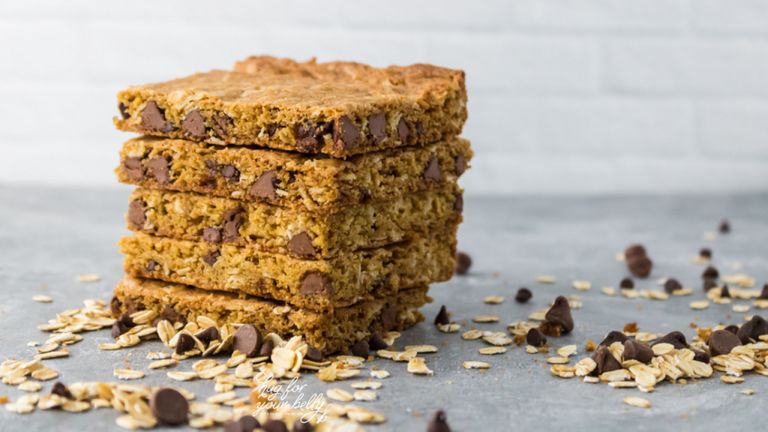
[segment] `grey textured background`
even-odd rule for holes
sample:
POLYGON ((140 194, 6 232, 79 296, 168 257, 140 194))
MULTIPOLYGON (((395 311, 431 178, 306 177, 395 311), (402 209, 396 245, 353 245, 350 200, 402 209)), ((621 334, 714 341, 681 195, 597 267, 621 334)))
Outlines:
MULTIPOLYGON (((687 325, 694 321, 702 325, 743 322, 744 313, 734 313, 728 305, 713 305, 705 311, 690 311, 688 303, 704 298, 699 277, 703 267, 690 261, 701 246, 713 247, 715 264, 723 274, 734 274, 733 263, 742 263, 742 271, 756 278, 760 285, 768 279, 768 195, 737 195, 628 198, 508 198, 466 199, 465 222, 460 231, 460 249, 470 252, 475 262, 470 274, 433 287, 431 295, 436 301, 423 309, 430 322, 442 303, 447 305, 456 320, 470 323, 457 334, 441 334, 428 321, 403 334, 395 346, 426 343, 439 346, 439 353, 425 356, 433 378, 409 376, 405 364, 377 359, 374 364, 392 373, 377 392, 380 400, 364 405, 387 416, 388 423, 367 430, 423 431, 434 410, 445 409, 453 431, 502 430, 625 430, 630 431, 683 430, 710 431, 758 429, 764 427, 768 378, 750 374, 742 385, 727 385, 716 378, 685 386, 660 384, 652 394, 555 378, 541 365, 544 355, 529 356, 521 347, 503 356, 481 356, 477 352, 485 343, 460 340, 460 334, 471 326, 471 318, 481 314, 499 314, 502 320, 496 324, 474 324, 477 328, 504 331, 508 323, 525 319, 531 312, 543 308, 558 295, 581 294, 584 308, 573 312, 576 328, 572 334, 552 341, 554 348, 571 343, 578 345, 577 360, 583 357, 587 338, 599 342, 606 333, 636 320, 642 331, 662 333, 682 329, 689 339, 696 333, 687 325), (656 266, 650 280, 638 282, 638 289, 658 289, 654 282, 658 277, 673 276, 694 289, 694 295, 658 302, 608 297, 599 292, 601 286, 616 286, 626 272, 623 264, 615 261, 615 254, 632 242, 644 242, 656 266), (722 217, 731 218, 733 233, 704 242, 702 232, 714 230, 722 217), (535 294, 530 304, 518 305, 512 299, 519 286, 529 286, 535 294), (469 360, 487 361, 494 367, 485 373, 463 370, 460 363, 469 360), (653 408, 645 410, 622 404, 622 397, 638 396, 651 400, 653 408), (587 279, 594 285, 590 292, 575 291, 569 284, 573 279, 587 279), (536 274, 557 275, 556 285, 537 285, 533 280, 536 274), (502 305, 485 305, 482 300, 490 294, 507 297, 502 305), (750 387, 756 394, 748 397, 738 392, 750 387)), ((110 192, 82 189, 0 188, 0 361, 12 357, 29 360, 36 352, 25 343, 45 340, 47 336, 34 328, 60 311, 81 305, 84 298, 109 299, 112 288, 121 276, 121 259, 114 242, 126 232, 121 218, 127 206, 128 188, 110 192), (100 273, 102 282, 87 284, 75 281, 77 274, 100 273), (33 294, 45 294, 55 299, 51 305, 32 301, 33 294)), ((155 385, 183 385, 203 399, 213 394, 212 382, 177 383, 166 378, 165 371, 148 371, 146 352, 162 348, 159 342, 144 343, 128 351, 99 352, 95 344, 111 340, 107 330, 84 334, 85 340, 70 347, 71 357, 48 361, 64 383, 86 380, 113 381, 112 370, 127 365, 147 372, 147 378, 136 382, 155 385)), ((38 411, 23 417, 0 408, 0 430, 64 430, 93 431, 116 430, 114 409, 77 414, 38 411)), ((307 395, 334 387, 349 389, 349 381, 327 385, 310 376, 303 378, 307 395)), ((13 387, 0 386, 0 394, 16 399, 22 394, 13 387)), ((176 370, 190 370, 192 361, 185 361, 176 370)), ((42 390, 50 391, 51 381, 42 390)))

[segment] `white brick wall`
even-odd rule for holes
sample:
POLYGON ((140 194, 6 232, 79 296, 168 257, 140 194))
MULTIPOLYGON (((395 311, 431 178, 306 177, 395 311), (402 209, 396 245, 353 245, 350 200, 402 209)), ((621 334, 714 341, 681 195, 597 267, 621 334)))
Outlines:
POLYGON ((117 187, 113 172, 120 144, 131 135, 115 131, 110 120, 116 114, 115 93, 128 85, 164 80, 203 70, 227 67, 250 54, 270 54, 283 57, 355 60, 381 66, 425 62, 465 69, 468 78, 470 119, 463 134, 472 140, 477 157, 463 181, 470 194, 709 192, 768 190, 768 0, 400 0, 252 1, 152 0, 112 1, 84 0, 26 0, 0 2, 0 184, 20 183, 69 184, 117 187))

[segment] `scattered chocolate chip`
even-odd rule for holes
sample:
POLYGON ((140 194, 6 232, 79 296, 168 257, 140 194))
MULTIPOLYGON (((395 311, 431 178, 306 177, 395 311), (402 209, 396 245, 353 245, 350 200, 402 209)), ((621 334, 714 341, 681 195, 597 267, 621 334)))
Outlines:
POLYGON ((620 283, 620 288, 623 289, 634 289, 634 283, 632 279, 630 278, 623 278, 620 283))
POLYGON ((330 296, 333 292, 333 287, 331 282, 322 274, 315 272, 308 272, 303 279, 300 288, 300 295, 323 295, 330 296))
POLYGON ((434 325, 446 325, 450 323, 449 315, 448 314, 445 305, 442 305, 440 310, 434 320, 434 325))
POLYGON ((463 194, 459 193, 455 193, 455 199, 453 207, 454 211, 461 213, 463 210, 464 201, 463 200, 463 194))
POLYGON ((670 294, 677 290, 682 289, 682 285, 679 282, 679 281, 673 278, 669 278, 664 284, 664 289, 666 293, 670 293, 670 294))
POLYGON ((405 119, 401 118, 398 124, 398 136, 401 143, 405 144, 409 144, 409 140, 411 133, 407 123, 405 119))
POLYGON ((598 376, 611 371, 622 369, 621 363, 616 359, 607 347, 599 347, 595 352, 592 357, 596 364, 596 366, 592 373, 594 375, 598 376))
POLYGON ((384 331, 388 331, 394 329, 397 323, 397 318, 398 308, 397 304, 393 304, 388 307, 382 311, 380 321, 381 319, 381 324, 384 331))
POLYGON ((166 320, 172 323, 176 323, 179 322, 185 325, 187 321, 185 317, 177 312, 174 308, 168 305, 165 305, 162 312, 160 317, 162 320, 166 320))
POLYGON ((227 209, 223 215, 223 240, 226 242, 235 242, 240 236, 239 230, 245 220, 245 215, 243 211, 239 209, 227 209))
POLYGON ((118 319, 119 323, 120 322, 128 328, 132 328, 136 326, 136 325, 131 317, 127 314, 122 314, 118 319))
POLYGON ((228 181, 234 183, 239 181, 240 177, 240 171, 233 165, 229 164, 221 167, 221 173, 224 178, 228 181))
POLYGON ((644 256, 640 256, 632 259, 627 262, 628 268, 632 274, 640 278, 644 278, 650 275, 652 268, 652 262, 649 258, 644 256))
POLYGON ((233 341, 233 349, 238 350, 247 357, 256 357, 262 345, 263 341, 262 335, 257 328, 249 324, 244 324, 235 333, 233 341))
POLYGON ((693 360, 702 362, 708 364, 709 364, 711 359, 710 354, 704 351, 697 350, 693 349, 692 351, 694 352, 694 356, 693 360))
POLYGON ((253 432, 254 428, 255 429, 261 426, 257 419, 251 415, 246 415, 239 418, 238 423, 240 424, 242 432, 253 432))
POLYGON ((532 297, 532 293, 528 288, 522 287, 517 292, 515 299, 518 303, 525 303, 529 301, 532 297))
POLYGON ((155 178, 156 182, 160 185, 167 185, 170 181, 170 173, 168 161, 165 157, 155 157, 157 158, 150 159, 146 162, 146 166, 150 174, 155 178))
POLYGON ((133 201, 129 204, 128 215, 128 219, 132 226, 137 230, 143 229, 146 222, 145 204, 142 200, 138 199, 133 201))
POLYGON ((335 149, 339 152, 351 149, 357 146, 362 138, 359 130, 349 117, 344 116, 334 121, 333 134, 333 140, 335 149))
POLYGON ((438 410, 433 416, 429 423, 427 427, 427 432, 450 432, 450 428, 447 423, 447 416, 443 410, 438 410))
POLYGON ((221 255, 222 254, 218 251, 214 250, 209 252, 202 257, 204 262, 210 266, 214 266, 217 261, 221 255))
POLYGON ((626 249, 624 254, 627 261, 637 257, 643 257, 647 256, 647 252, 643 245, 639 244, 635 244, 630 246, 626 249))
POLYGON ((667 334, 653 343, 651 346, 654 346, 658 344, 665 343, 671 344, 676 349, 681 349, 688 348, 687 342, 685 337, 680 331, 674 331, 667 334))
POLYGON ((432 156, 432 157, 429 161, 427 166, 423 174, 423 178, 426 183, 437 183, 441 182, 442 178, 438 160, 436 156, 432 156))
POLYGON ((706 292, 710 291, 709 290, 717 287, 717 284, 715 280, 711 279, 704 279, 703 282, 703 290, 706 292))
POLYGON ((768 299, 768 283, 765 283, 763 287, 761 293, 757 298, 760 299, 768 299))
POLYGON ((737 325, 727 325, 723 330, 727 331, 734 334, 735 336, 738 332, 739 328, 737 325))
POLYGON ((731 350, 736 347, 742 345, 742 344, 739 338, 731 332, 723 330, 717 330, 712 332, 707 343, 710 349, 711 355, 714 357, 725 354, 730 354, 731 350))
POLYGON ((459 275, 465 275, 468 271, 472 265, 472 261, 471 257, 467 254, 463 252, 458 252, 456 256, 454 272, 459 275))
POLYGON ((176 346, 175 353, 181 355, 192 350, 196 347, 196 343, 194 339, 191 335, 185 333, 181 333, 176 346))
POLYGON ((371 114, 368 118, 368 122, 369 130, 373 138, 374 144, 379 144, 384 141, 387 137, 386 124, 386 117, 384 113, 378 113, 376 114, 371 114))
POLYGON ((189 411, 189 405, 185 397, 176 390, 168 388, 162 388, 153 394, 150 399, 149 404, 153 415, 161 424, 168 425, 178 425, 186 423, 189 411))
POLYGON ((144 176, 144 168, 142 164, 141 159, 137 157, 126 157, 123 162, 123 167, 126 174, 129 178, 135 181, 139 181, 143 180, 144 176))
POLYGON ((212 178, 217 176, 220 173, 221 169, 221 165, 217 162, 213 160, 207 160, 205 161, 206 165, 206 174, 205 172, 206 177, 212 178))
POLYGON ((110 312, 113 317, 116 318, 120 315, 121 307, 121 302, 118 297, 113 295, 110 301, 110 312))
POLYGON ((370 349, 378 351, 379 350, 386 349, 389 347, 382 337, 380 333, 376 333, 372 335, 368 343, 370 349))
POLYGON ((258 198, 264 198, 272 200, 276 200, 278 197, 276 191, 276 187, 277 179, 276 174, 272 171, 267 171, 260 176, 250 187, 248 193, 251 197, 258 198))
POLYGON ((111 336, 116 339, 118 338, 125 333, 129 331, 129 328, 125 326, 126 325, 119 320, 116 320, 113 324, 111 331, 111 336))
POLYGON ((702 278, 705 278, 716 279, 719 277, 719 273, 717 269, 712 266, 708 266, 704 271, 702 274, 702 278))
POLYGON ((624 348, 623 355, 625 361, 630 360, 636 360, 642 363, 647 364, 652 360, 654 353, 652 349, 644 344, 635 340, 628 339, 623 342, 624 348))
POLYGON ((124 304, 125 304, 126 314, 131 315, 138 311, 138 309, 133 298, 128 297, 127 299, 126 297, 124 304))
POLYGON ((202 236, 202 240, 208 243, 216 244, 221 243, 222 239, 221 233, 219 229, 212 227, 208 227, 203 230, 202 236))
POLYGON ((370 348, 368 342, 364 340, 360 340, 352 346, 351 351, 354 356, 362 357, 367 359, 371 354, 370 348))
POLYGON ((266 421, 263 425, 260 426, 264 432, 288 432, 288 429, 286 425, 282 420, 271 419, 266 421))
POLYGON ((538 347, 546 344, 547 340, 546 336, 542 332, 536 328, 531 328, 528 332, 526 336, 526 342, 530 345, 538 347))
POLYGON ((313 428, 312 424, 308 422, 303 422, 300 417, 299 419, 298 419, 294 422, 293 427, 293 432, 310 432, 314 429, 313 428))
POLYGON ((297 134, 298 138, 302 139, 308 137, 315 137, 315 127, 310 123, 305 123, 300 124, 297 129, 297 134))
POLYGON ((301 139, 297 144, 297 151, 304 153, 317 153, 320 149, 320 141, 313 136, 309 136, 301 139))
POLYGON ((274 343, 272 339, 269 339, 264 342, 261 347, 259 351, 259 356, 267 356, 267 357, 271 356, 272 352, 274 348, 274 343))
POLYGON ((731 297, 728 285, 723 285, 721 289, 721 298, 731 298, 731 297))
POLYGON ((314 135, 318 140, 322 140, 323 136, 333 133, 335 122, 320 122, 315 125, 314 135))
POLYGON ((561 333, 566 334, 573 330, 574 326, 574 322, 572 317, 568 300, 563 296, 558 296, 553 305, 545 315, 545 322, 561 327, 561 333))
POLYGON ((197 139, 202 139, 206 137, 206 130, 203 117, 199 111, 196 109, 187 114, 186 118, 182 121, 181 126, 182 133, 197 139))
POLYGON ((311 237, 304 231, 303 231, 291 238, 287 245, 287 249, 291 254, 302 257, 307 258, 316 256, 317 251, 312 243, 311 237))
POLYGON ((224 424, 223 431, 224 432, 244 432, 242 427, 240 423, 235 421, 230 420, 224 424))
POLYGON ((317 348, 312 345, 308 345, 308 349, 304 359, 307 359, 316 362, 321 362, 323 357, 322 352, 317 348))
POLYGON ((222 113, 217 113, 212 116, 213 122, 213 128, 216 133, 220 138, 225 139, 229 137, 229 133, 228 130, 230 122, 229 117, 222 113))
POLYGON ((701 248, 699 252, 699 256, 706 259, 711 259, 712 255, 712 253, 711 249, 707 248, 701 248))
POLYGON ((457 176, 461 175, 465 172, 466 168, 466 161, 463 155, 464 154, 460 154, 456 157, 455 162, 455 171, 457 176))
POLYGON ((202 342, 207 344, 213 341, 219 340, 220 336, 219 332, 216 326, 211 326, 199 332, 195 336, 202 342))
POLYGON ((74 400, 75 398, 67 387, 62 383, 57 381, 53 386, 51 390, 51 395, 55 394, 65 398, 74 400))
POLYGON ((751 320, 741 326, 741 327, 737 333, 743 344, 750 343, 750 338, 758 342, 760 336, 768 334, 768 322, 763 317, 755 315, 751 320))
POLYGON ((615 342, 619 342, 624 344, 629 338, 621 332, 617 331, 611 331, 605 338, 598 346, 604 346, 609 347, 615 342))
POLYGON ((128 111, 128 107, 124 104, 121 101, 118 105, 119 111, 123 120, 126 120, 130 118, 130 114, 128 111))
POLYGON ((148 262, 146 267, 145 268, 146 273, 153 273, 156 269, 158 264, 154 259, 150 259, 148 262))
POLYGON ((720 223, 719 227, 719 231, 722 233, 729 233, 730 231, 730 225, 728 220, 724 220, 720 223))
POLYGON ((143 128, 150 131, 164 131, 167 129, 166 122, 164 115, 164 110, 160 109, 155 101, 151 100, 146 102, 146 104, 141 116, 143 128))

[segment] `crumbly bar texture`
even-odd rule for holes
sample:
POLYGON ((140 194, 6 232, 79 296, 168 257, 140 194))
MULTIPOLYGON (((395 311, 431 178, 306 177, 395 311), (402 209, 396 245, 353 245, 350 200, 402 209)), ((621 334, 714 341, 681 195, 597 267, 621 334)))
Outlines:
POLYGON ((215 244, 158 237, 138 233, 120 240, 121 251, 125 254, 124 269, 128 275, 152 278, 191 285, 203 289, 235 292, 284 301, 295 306, 325 312, 377 297, 392 295, 403 289, 445 281, 453 275, 456 249, 456 227, 452 226, 409 241, 379 248, 344 253, 328 260, 302 260, 285 255, 253 251, 247 248, 224 244, 215 244))
POLYGON ((120 182, 151 188, 195 192, 250 201, 259 201, 290 208, 309 210, 320 213, 331 213, 363 203, 386 201, 405 194, 455 184, 459 176, 465 172, 473 155, 468 140, 455 138, 425 146, 394 149, 360 155, 344 160, 325 157, 313 157, 287 152, 254 149, 242 147, 216 147, 184 140, 164 139, 144 136, 128 140, 121 150, 121 164, 115 171, 120 182))
POLYGON ((380 69, 352 62, 315 63, 314 59, 303 63, 269 57, 252 57, 235 65, 235 71, 218 70, 161 83, 130 87, 118 94, 119 116, 113 121, 120 130, 220 144, 247 145, 254 144, 270 148, 345 157, 381 149, 430 143, 460 134, 467 117, 465 72, 423 64, 404 67, 396 66, 380 69))
POLYGON ((129 229, 157 236, 216 244, 243 246, 259 251, 285 254, 304 259, 329 259, 341 253, 374 248, 412 239, 443 227, 460 223, 463 204, 461 192, 454 184, 442 188, 401 196, 389 201, 356 206, 334 214, 322 214, 301 210, 297 210, 265 204, 197 194, 138 188, 132 194, 128 208, 127 223, 129 229))
POLYGON ((119 282, 114 291, 115 299, 112 303, 112 313, 118 316, 131 310, 153 310, 159 315, 167 308, 171 308, 191 323, 201 316, 209 317, 220 326, 226 324, 251 324, 258 328, 262 334, 275 333, 286 339, 292 336, 304 336, 307 342, 327 354, 346 350, 359 340, 368 338, 376 332, 401 331, 423 321, 424 317, 418 309, 431 300, 427 295, 428 287, 418 287, 400 292, 395 296, 365 301, 346 308, 338 308, 331 314, 323 314, 310 310, 293 307, 285 303, 250 297, 241 299, 235 294, 200 290, 185 285, 127 276, 119 282))

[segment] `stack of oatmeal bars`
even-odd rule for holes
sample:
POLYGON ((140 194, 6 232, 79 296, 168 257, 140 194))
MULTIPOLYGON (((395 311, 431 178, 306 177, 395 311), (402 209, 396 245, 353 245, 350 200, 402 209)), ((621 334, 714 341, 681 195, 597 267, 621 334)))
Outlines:
POLYGON ((461 220, 463 200, 457 181, 473 155, 468 141, 458 137, 467 117, 464 72, 422 64, 380 69, 352 62, 304 63, 261 56, 236 63, 233 71, 217 70, 157 84, 130 87, 118 94, 120 117, 114 119, 117 129, 145 134, 124 143, 117 173, 120 182, 138 186, 131 195, 127 218, 133 236, 120 239, 126 277, 117 285, 111 307, 114 316, 152 309, 160 319, 183 324, 204 315, 218 324, 252 324, 259 332, 304 337, 307 343, 326 354, 346 349, 377 334, 405 329, 424 319, 418 309, 427 301, 428 284, 449 280, 454 270, 457 227, 461 220))

